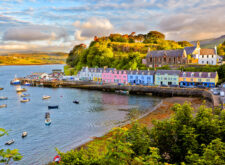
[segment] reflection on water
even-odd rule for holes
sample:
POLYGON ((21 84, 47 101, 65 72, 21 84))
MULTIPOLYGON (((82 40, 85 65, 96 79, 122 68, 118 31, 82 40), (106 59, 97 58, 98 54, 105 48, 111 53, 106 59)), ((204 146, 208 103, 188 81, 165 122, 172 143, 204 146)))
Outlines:
POLYGON ((66 151, 75 147, 85 142, 94 136, 101 136, 115 126, 126 120, 127 115, 131 109, 135 108, 142 112, 152 108, 160 102, 160 99, 152 97, 119 95, 112 93, 105 93, 98 91, 93 91, 65 88, 52 88, 30 87, 26 87, 30 96, 30 102, 25 103, 21 103, 19 94, 15 93, 16 86, 10 86, 9 81, 14 78, 15 73, 19 77, 24 76, 33 72, 51 72, 52 69, 62 68, 62 65, 52 65, 48 66, 6 66, 0 67, 0 87, 6 88, 2 91, 0 91, 0 96, 5 96, 10 99, 3 101, 0 100, 0 104, 6 104, 9 106, 5 109, 0 109, 0 127, 10 130, 9 136, 0 137, 0 148, 9 148, 11 149, 18 148, 25 157, 17 164, 42 164, 51 160, 56 153, 55 148, 56 147, 63 151, 66 151), (44 123, 44 117, 46 112, 50 112, 52 122, 51 126, 46 127, 44 123), (5 146, 4 143, 10 139, 15 139, 15 143, 10 146, 5 146), (59 109, 48 110, 48 105, 59 105, 59 109), (28 136, 24 139, 20 138, 23 131, 28 131, 28 136), (42 100, 42 95, 48 95, 52 98, 48 100, 42 100), (80 104, 74 104, 73 100, 80 100, 80 104))

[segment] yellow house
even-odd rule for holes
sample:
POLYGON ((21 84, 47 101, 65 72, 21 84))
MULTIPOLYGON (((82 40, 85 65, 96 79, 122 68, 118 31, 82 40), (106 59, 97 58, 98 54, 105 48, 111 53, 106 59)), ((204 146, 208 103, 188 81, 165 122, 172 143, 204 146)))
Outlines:
POLYGON ((181 72, 179 78, 179 82, 180 86, 198 86, 211 87, 215 87, 218 82, 218 73, 216 72, 181 72))

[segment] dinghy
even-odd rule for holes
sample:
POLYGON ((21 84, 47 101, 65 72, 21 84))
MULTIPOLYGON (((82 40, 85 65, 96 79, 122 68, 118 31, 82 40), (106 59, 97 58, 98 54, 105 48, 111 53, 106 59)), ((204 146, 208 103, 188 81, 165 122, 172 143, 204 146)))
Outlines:
POLYGON ((4 144, 6 145, 10 145, 14 143, 15 142, 13 138, 12 140, 9 140, 9 141, 4 144))
POLYGON ((52 119, 49 118, 45 119, 45 124, 46 126, 50 126, 51 124, 51 120, 52 119))
POLYGON ((30 94, 22 94, 21 97, 26 97, 30 96, 30 94))
POLYGON ((0 97, 0 100, 7 100, 9 98, 7 97, 2 97, 4 96, 0 97))
POLYGON ((5 88, 1 88, 0 86, 0 90, 3 90, 5 88))
POLYGON ((28 134, 27 132, 23 132, 22 134, 22 138, 26 137, 28 134))
POLYGON ((60 107, 57 105, 55 106, 48 106, 48 109, 58 109, 60 107))
POLYGON ((25 102, 29 102, 31 100, 27 98, 23 98, 19 101, 24 103, 25 102))
POLYGON ((45 114, 45 125, 48 126, 51 124, 50 114, 51 113, 47 112, 45 114))
POLYGON ((73 103, 78 104, 79 104, 79 101, 78 100, 74 100, 73 103))
POLYGON ((45 100, 51 98, 51 96, 43 96, 42 99, 45 100))
POLYGON ((7 107, 7 104, 2 104, 1 106, 0 104, 0 108, 4 108, 7 107))

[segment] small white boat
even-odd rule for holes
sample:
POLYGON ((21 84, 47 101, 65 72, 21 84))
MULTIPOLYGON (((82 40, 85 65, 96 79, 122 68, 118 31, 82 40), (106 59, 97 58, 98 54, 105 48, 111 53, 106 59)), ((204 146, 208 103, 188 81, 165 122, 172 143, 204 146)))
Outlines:
POLYGON ((22 138, 26 137, 28 134, 27 132, 23 132, 22 134, 22 138))
POLYGON ((4 144, 6 145, 10 145, 14 143, 15 142, 14 139, 8 141, 4 144))
POLYGON ((27 98, 23 98, 19 101, 22 102, 29 102, 31 100, 27 98))
POLYGON ((11 85, 19 85, 20 84, 20 80, 16 79, 15 79, 11 81, 11 85))
POLYGON ((52 98, 50 97, 52 96, 43 96, 42 98, 43 100, 48 99, 52 98))
POLYGON ((7 107, 7 104, 2 104, 1 106, 0 104, 0 108, 4 108, 7 107))
POLYGON ((16 90, 16 92, 24 92, 28 90, 25 88, 18 87, 16 90))
POLYGON ((9 98, 7 97, 2 97, 4 96, 0 97, 0 100, 7 100, 9 98))

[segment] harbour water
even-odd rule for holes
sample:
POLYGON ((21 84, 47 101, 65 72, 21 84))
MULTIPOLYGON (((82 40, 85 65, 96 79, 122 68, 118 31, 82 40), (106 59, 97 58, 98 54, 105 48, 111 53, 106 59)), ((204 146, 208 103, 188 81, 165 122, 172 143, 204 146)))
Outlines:
POLYGON ((23 77, 34 72, 45 72, 50 73, 52 69, 62 69, 64 65, 42 65, 38 66, 0 66, 0 87, 4 87, 4 90, 0 91, 0 96, 5 96, 9 98, 7 101, 0 100, 0 104, 7 104, 9 107, 0 109, 0 128, 4 128, 10 131, 8 136, 4 136, 0 138, 0 149, 12 149, 17 148, 24 158, 20 161, 13 164, 33 164, 44 164, 52 160, 56 154, 55 147, 63 151, 67 151, 88 141, 95 136, 101 136, 111 129, 127 119, 127 115, 130 109, 135 108, 141 112, 146 113, 154 108, 161 100, 160 98, 146 96, 124 95, 119 95, 112 93, 108 93, 97 91, 92 91, 67 88, 53 88, 31 87, 26 87, 30 96, 31 101, 26 103, 20 103, 20 95, 16 93, 16 86, 11 86, 9 82, 17 75, 17 77, 23 77), (45 126, 44 121, 45 113, 50 111, 52 123, 50 126, 45 126), (4 143, 10 139, 14 139, 15 143, 9 146, 5 146, 4 143), (59 109, 48 110, 48 105, 59 105, 59 109), (21 135, 23 131, 28 131, 28 136, 22 140, 21 135), (42 100, 42 95, 48 95, 52 98, 48 100, 42 100), (72 100, 78 99, 81 104, 74 104, 72 100))

